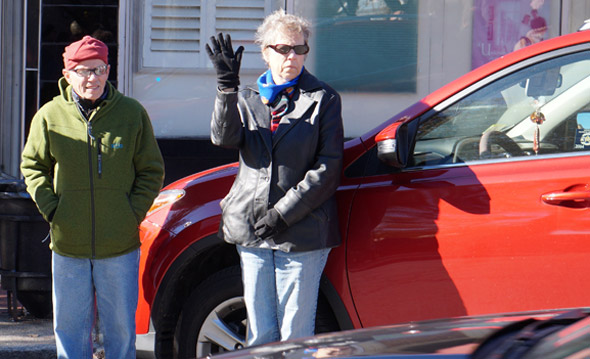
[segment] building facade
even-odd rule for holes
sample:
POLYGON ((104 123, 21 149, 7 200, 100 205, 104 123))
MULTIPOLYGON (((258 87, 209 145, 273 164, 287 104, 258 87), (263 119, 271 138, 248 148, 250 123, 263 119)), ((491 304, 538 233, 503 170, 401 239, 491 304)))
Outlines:
POLYGON ((63 47, 89 33, 109 45, 112 82, 124 93, 139 100, 148 110, 166 162, 168 183, 192 172, 237 159, 236 153, 213 147, 209 140, 209 123, 215 95, 216 81, 215 74, 204 50, 209 38, 219 32, 230 33, 235 46, 244 45, 245 51, 241 73, 242 85, 253 84, 265 68, 258 46, 253 42, 254 32, 264 17, 279 8, 305 16, 312 22, 313 30, 306 68, 339 91, 343 98, 343 113, 346 138, 363 134, 444 84, 486 62, 534 42, 576 31, 590 15, 590 0, 216 0, 0 0, 0 170, 3 176, 19 177, 20 154, 32 117, 38 108, 57 94, 57 81, 61 75, 63 47))

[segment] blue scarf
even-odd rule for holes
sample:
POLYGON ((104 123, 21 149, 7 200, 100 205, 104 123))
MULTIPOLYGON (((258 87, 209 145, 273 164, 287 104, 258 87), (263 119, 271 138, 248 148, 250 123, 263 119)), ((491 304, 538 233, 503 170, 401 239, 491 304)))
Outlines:
MULTIPOLYGON (((258 78, 257 82, 262 102, 267 105, 272 104, 275 99, 280 92, 289 87, 296 85, 301 74, 301 73, 294 79, 286 83, 280 85, 276 85, 273 80, 271 71, 269 69, 258 78)), ((303 73, 303 67, 302 70, 303 73)))

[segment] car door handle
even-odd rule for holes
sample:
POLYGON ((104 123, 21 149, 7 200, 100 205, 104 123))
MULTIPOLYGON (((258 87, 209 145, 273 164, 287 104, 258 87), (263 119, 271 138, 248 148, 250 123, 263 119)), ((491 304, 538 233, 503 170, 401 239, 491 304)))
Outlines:
POLYGON ((541 195, 542 200, 546 203, 554 205, 560 205, 565 202, 581 204, 584 202, 588 202, 590 204, 590 191, 572 191, 570 192, 553 192, 541 195))

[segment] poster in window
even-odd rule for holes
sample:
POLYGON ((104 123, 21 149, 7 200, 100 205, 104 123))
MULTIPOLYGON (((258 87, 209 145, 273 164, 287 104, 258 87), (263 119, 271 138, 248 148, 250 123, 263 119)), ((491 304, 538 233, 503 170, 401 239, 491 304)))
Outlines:
POLYGON ((474 0, 472 54, 472 68, 478 67, 494 59, 513 51, 541 41, 547 38, 549 23, 550 8, 549 0, 474 0))

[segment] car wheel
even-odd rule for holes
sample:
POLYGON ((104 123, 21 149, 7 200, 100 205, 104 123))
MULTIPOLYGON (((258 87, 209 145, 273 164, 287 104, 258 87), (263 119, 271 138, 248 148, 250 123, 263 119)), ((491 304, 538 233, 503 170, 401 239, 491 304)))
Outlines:
POLYGON ((243 291, 240 267, 234 266, 223 270, 211 276, 194 289, 184 305, 175 336, 176 345, 179 358, 189 358, 202 357, 213 354, 234 350, 245 346, 247 314, 242 295, 243 291))

